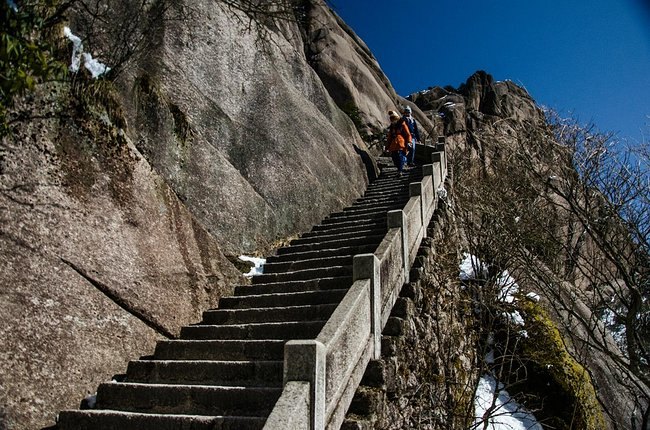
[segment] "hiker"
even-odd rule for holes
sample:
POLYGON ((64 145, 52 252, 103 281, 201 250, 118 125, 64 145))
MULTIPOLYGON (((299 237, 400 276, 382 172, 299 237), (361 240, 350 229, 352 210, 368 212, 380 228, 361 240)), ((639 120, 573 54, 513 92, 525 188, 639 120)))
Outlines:
POLYGON ((386 145, 386 149, 391 155, 394 164, 400 174, 403 172, 406 163, 407 143, 411 141, 411 136, 408 127, 405 122, 396 111, 388 111, 388 113, 391 123, 388 129, 386 145))
POLYGON ((415 167, 415 154, 416 142, 420 141, 420 136, 417 124, 415 120, 412 115, 412 110, 410 106, 405 106, 403 113, 403 118, 407 125, 409 129, 410 134, 412 138, 410 142, 409 151, 408 158, 407 156, 408 166, 415 167))

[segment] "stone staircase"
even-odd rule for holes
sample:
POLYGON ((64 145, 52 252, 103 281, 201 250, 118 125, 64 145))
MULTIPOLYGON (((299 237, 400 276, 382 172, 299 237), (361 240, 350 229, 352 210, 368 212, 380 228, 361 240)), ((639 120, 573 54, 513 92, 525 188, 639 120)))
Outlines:
POLYGON ((261 429, 282 392, 284 344, 292 339, 315 339, 352 284, 352 263, 354 255, 374 252, 388 231, 387 211, 403 208, 409 198, 409 183, 422 180, 421 168, 416 168, 401 176, 392 167, 383 168, 382 174, 351 207, 329 216, 319 225, 267 259, 263 274, 252 278, 252 285, 234 287, 234 296, 221 298, 218 309, 204 311, 202 323, 183 327, 179 339, 159 341, 153 355, 130 362, 120 381, 101 384, 98 388, 94 409, 61 411, 57 427, 61 430, 78 429, 154 429, 158 430, 177 429, 261 429))

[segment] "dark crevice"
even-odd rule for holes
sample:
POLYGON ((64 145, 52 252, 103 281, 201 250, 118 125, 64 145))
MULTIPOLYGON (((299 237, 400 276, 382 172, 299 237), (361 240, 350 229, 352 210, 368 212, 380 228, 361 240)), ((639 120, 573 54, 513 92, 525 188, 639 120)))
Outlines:
POLYGON ((68 261, 63 258, 60 258, 61 261, 70 267, 97 289, 121 308, 138 319, 161 335, 169 339, 175 339, 176 336, 160 324, 139 310, 131 308, 126 302, 107 286, 91 277, 82 269, 77 266, 73 263, 68 261))

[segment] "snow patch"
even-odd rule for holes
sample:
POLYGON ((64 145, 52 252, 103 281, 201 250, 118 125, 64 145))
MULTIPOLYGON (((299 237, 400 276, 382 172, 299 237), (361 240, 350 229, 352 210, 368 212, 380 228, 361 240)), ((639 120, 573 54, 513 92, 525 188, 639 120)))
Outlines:
POLYGON ((459 267, 460 271, 459 278, 463 281, 472 280, 483 279, 487 277, 487 266, 482 263, 479 258, 475 256, 468 253, 463 253, 464 258, 459 267))
POLYGON ((502 315, 504 317, 511 323, 515 325, 522 326, 526 325, 525 324, 524 320, 520 313, 516 310, 512 312, 503 312, 502 315))
POLYGON ((489 375, 483 375, 480 379, 476 390, 475 405, 475 417, 472 429, 497 430, 544 430, 532 413, 528 411, 511 397, 507 391, 503 390, 503 384, 497 382, 493 376, 489 375))
POLYGON ((439 198, 443 200, 446 200, 447 196, 447 192, 445 188, 442 186, 440 186, 436 191, 439 198))
POLYGON ((540 301, 540 297, 537 293, 531 292, 529 292, 526 296, 527 299, 533 302, 538 302, 540 301))
POLYGON ((242 255, 238 257, 241 261, 245 261, 253 263, 255 267, 252 267, 248 273, 244 274, 245 277, 251 277, 263 274, 263 267, 266 262, 266 259, 247 256, 242 255))
POLYGON ((64 29, 64 35, 73 43, 73 48, 69 70, 74 73, 78 72, 83 58, 84 67, 90 72, 92 77, 95 79, 111 70, 109 67, 93 58, 91 54, 85 52, 81 38, 73 34, 69 27, 65 26, 64 29))
POLYGON ((500 292, 498 296, 499 301, 507 303, 513 303, 515 299, 514 295, 519 291, 519 287, 514 278, 512 278, 507 270, 505 270, 499 274, 497 281, 497 285, 501 287, 500 292))

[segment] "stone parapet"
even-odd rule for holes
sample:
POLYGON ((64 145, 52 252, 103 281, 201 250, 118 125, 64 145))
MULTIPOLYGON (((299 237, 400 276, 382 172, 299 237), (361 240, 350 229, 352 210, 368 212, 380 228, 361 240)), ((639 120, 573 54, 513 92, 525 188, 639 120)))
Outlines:
MULTIPOLYGON (((324 346, 325 375, 324 396, 318 395, 318 390, 309 389, 311 406, 297 411, 294 405, 278 402, 264 428, 268 430, 285 429, 281 424, 290 419, 287 415, 310 412, 311 420, 308 426, 299 426, 290 428, 315 430, 340 428, 355 391, 371 358, 379 359, 379 331, 384 330, 403 285, 409 281, 409 274, 437 204, 436 191, 445 179, 447 170, 444 143, 440 143, 433 147, 418 146, 416 153, 433 163, 423 167, 424 176, 421 182, 410 184, 410 198, 403 210, 389 211, 388 216, 388 232, 374 253, 355 256, 353 266, 354 283, 317 337, 315 342, 324 346), (323 419, 313 411, 326 411, 323 419), (326 405, 315 405, 312 403, 324 401, 326 405)), ((285 355, 285 374, 293 372, 289 369, 295 365, 303 367, 303 358, 295 359, 301 364, 294 364, 292 358, 285 355)), ((318 380, 306 374, 302 382, 319 384, 318 380)))

